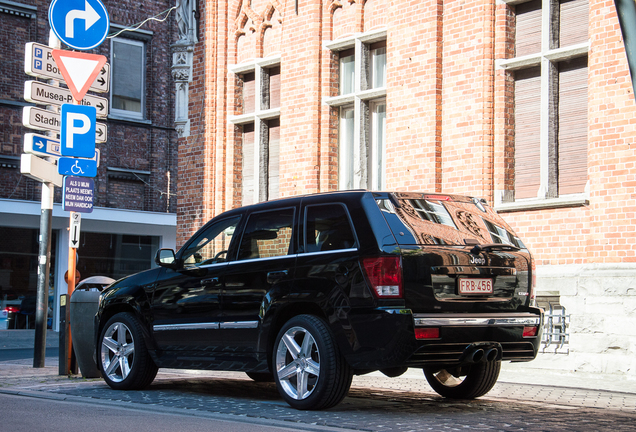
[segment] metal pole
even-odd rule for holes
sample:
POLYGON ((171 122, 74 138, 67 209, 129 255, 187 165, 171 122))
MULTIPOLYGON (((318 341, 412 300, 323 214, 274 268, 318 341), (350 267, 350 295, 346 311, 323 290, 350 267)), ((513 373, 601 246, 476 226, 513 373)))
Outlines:
POLYGON ((40 224, 37 295, 35 321, 35 336, 33 368, 43 368, 45 364, 46 336, 48 309, 49 276, 50 268, 52 211, 53 207, 54 187, 53 183, 42 183, 41 213, 40 224))

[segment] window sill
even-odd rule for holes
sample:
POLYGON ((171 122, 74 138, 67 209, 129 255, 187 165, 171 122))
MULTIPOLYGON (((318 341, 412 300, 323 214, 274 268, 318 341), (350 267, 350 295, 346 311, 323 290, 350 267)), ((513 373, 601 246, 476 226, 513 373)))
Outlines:
POLYGON ((498 213, 515 212, 561 208, 570 207, 580 207, 589 205, 589 198, 583 195, 571 195, 573 196, 568 196, 551 199, 535 199, 521 200, 513 202, 500 203, 495 205, 494 208, 498 213))

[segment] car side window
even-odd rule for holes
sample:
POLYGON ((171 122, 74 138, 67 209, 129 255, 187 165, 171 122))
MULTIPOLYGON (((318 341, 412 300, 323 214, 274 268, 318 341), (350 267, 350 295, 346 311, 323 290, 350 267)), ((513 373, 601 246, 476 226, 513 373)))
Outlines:
POLYGON ((339 204, 330 204, 328 205, 321 205, 307 206, 306 210, 305 229, 305 239, 306 245, 304 250, 307 252, 314 252, 354 248, 358 245, 346 210, 344 206, 339 204))
POLYGON ((251 214, 249 218, 239 247, 238 260, 274 257, 288 255, 290 252, 294 214, 294 208, 288 208, 271 211, 260 212, 251 214))
POLYGON ((226 261, 229 247, 236 228, 241 216, 231 218, 222 220, 211 225, 194 239, 182 255, 182 259, 185 267, 194 267, 226 261))

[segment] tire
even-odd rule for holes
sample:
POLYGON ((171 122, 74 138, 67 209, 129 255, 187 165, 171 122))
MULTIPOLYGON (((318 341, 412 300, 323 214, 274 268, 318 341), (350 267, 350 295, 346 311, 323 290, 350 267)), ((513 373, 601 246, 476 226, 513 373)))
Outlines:
POLYGON ((317 410, 330 408, 341 402, 348 392, 352 381, 352 372, 336 345, 330 329, 321 319, 310 315, 300 315, 289 320, 281 329, 276 339, 273 354, 273 363, 274 375, 279 392, 283 398, 291 407, 301 410, 317 410))
POLYGON ((112 388, 118 390, 131 390, 142 389, 150 385, 157 373, 158 369, 148 352, 142 332, 142 326, 139 320, 132 314, 125 312, 114 315, 108 320, 101 333, 98 345, 98 366, 106 383, 112 388))
POLYGON ((493 362, 478 363, 463 367, 459 378, 452 375, 453 370, 424 368, 424 374, 431 387, 440 395, 447 398, 458 399, 473 399, 484 395, 490 391, 495 384, 498 378, 501 366, 501 361, 491 361, 493 362))
POLYGON ((252 372, 246 372, 246 375, 254 381, 257 382, 262 382, 266 383, 273 382, 275 381, 274 376, 270 373, 266 372, 262 373, 252 372))

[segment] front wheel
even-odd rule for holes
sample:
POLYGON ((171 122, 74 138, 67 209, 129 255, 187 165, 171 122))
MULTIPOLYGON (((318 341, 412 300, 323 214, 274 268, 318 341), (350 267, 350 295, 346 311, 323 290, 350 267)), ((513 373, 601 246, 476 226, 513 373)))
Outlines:
POLYGON ((478 363, 467 366, 447 369, 431 368, 424 368, 424 373, 427 380, 433 389, 443 397, 455 399, 473 399, 484 395, 490 391, 495 384, 498 378, 501 366, 501 361, 494 361, 485 363, 478 363))
POLYGON ((276 339, 273 355, 274 374, 279 392, 288 404, 294 408, 311 410, 326 409, 336 405, 347 395, 352 379, 352 371, 340 353, 330 330, 322 320, 314 316, 308 315, 300 315, 289 320, 281 329, 276 339))
POLYGON ((147 387, 155 378, 158 368, 150 357, 143 337, 141 324, 135 316, 129 313, 123 312, 115 315, 108 320, 101 333, 98 346, 98 363, 104 379, 111 388, 119 390, 141 389, 147 387))

